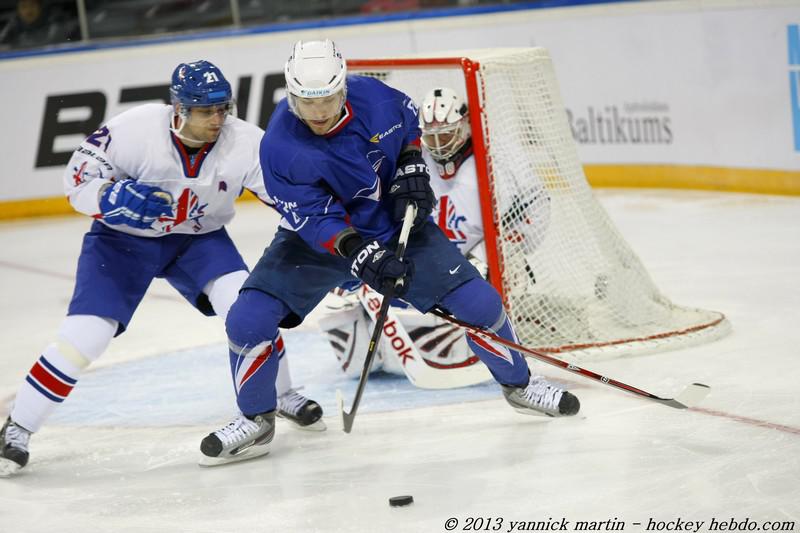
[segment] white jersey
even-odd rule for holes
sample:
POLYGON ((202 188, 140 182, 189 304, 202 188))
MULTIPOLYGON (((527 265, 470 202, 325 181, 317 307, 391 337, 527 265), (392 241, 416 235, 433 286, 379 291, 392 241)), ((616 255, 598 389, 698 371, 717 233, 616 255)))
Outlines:
POLYGON ((201 234, 218 230, 234 217, 234 202, 245 188, 256 194, 263 202, 274 205, 265 191, 259 159, 259 146, 264 130, 232 116, 227 116, 217 142, 208 144, 194 155, 189 155, 184 146, 170 130, 173 113, 172 106, 160 104, 145 104, 117 115, 82 142, 70 159, 64 175, 64 189, 73 207, 78 211, 103 221, 100 213, 98 192, 105 184, 127 178, 158 187, 172 195, 174 204, 172 216, 163 216, 149 228, 139 229, 124 225, 108 225, 115 230, 139 236, 156 237, 170 233, 201 234))
POLYGON ((437 200, 433 213, 434 220, 451 242, 457 245, 464 256, 470 252, 484 260, 483 243, 484 236, 477 177, 473 155, 465 159, 453 178, 443 179, 438 169, 440 165, 435 162, 427 150, 423 150, 423 156, 430 170, 430 181, 433 192, 437 200))
MULTIPOLYGON (((479 188, 474 155, 468 156, 450 179, 443 179, 444 170, 440 164, 436 163, 427 151, 423 149, 423 156, 431 171, 431 186, 437 199, 437 204, 433 211, 434 219, 449 239, 458 246, 463 254, 473 256, 483 262, 486 261, 484 238, 484 228, 482 219, 479 188)), ((527 185, 529 190, 524 201, 519 200, 521 207, 511 209, 518 212, 512 219, 507 228, 507 238, 517 231, 521 231, 525 238, 526 249, 531 253, 540 247, 546 235, 550 220, 550 197, 543 185, 533 178, 527 185), (520 225, 531 226, 522 229, 520 225)), ((501 175, 502 171, 495 169, 501 175)))

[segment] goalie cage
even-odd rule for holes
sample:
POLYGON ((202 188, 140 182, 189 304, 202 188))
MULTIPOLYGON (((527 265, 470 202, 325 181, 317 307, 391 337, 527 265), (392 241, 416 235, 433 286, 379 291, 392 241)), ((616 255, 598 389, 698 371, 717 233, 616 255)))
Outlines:
POLYGON ((352 73, 374 76, 408 94, 418 105, 426 92, 435 87, 451 87, 467 98, 481 201, 490 282, 499 290, 522 343, 543 352, 565 354, 580 359, 598 359, 678 349, 722 337, 731 327, 722 313, 675 305, 660 293, 640 261, 618 232, 593 194, 583 173, 549 55, 544 48, 492 49, 450 53, 434 58, 400 58, 349 60, 348 67, 352 73), (550 224, 538 225, 525 221, 525 210, 543 185, 550 198, 550 224))

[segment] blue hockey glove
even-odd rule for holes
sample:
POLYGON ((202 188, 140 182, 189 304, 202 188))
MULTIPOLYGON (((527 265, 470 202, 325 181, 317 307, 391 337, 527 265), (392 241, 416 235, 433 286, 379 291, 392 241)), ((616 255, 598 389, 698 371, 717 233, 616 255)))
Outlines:
POLYGON ((430 183, 430 177, 428 168, 420 152, 416 150, 404 152, 399 158, 394 179, 390 187, 389 194, 393 202, 393 219, 398 222, 403 220, 408 203, 415 203, 417 207, 417 212, 412 230, 420 229, 433 210, 435 199, 430 183))
POLYGON ((160 216, 172 213, 172 196, 158 187, 141 184, 133 179, 126 179, 117 182, 106 188, 101 194, 99 205, 104 221, 109 224, 116 225, 122 224, 141 229, 149 228, 160 216))
POLYGON ((350 256, 352 260, 351 273, 382 294, 386 294, 399 278, 404 282, 395 288, 394 296, 401 297, 407 292, 414 272, 413 262, 406 258, 400 259, 390 250, 382 245, 375 239, 363 242, 350 256))

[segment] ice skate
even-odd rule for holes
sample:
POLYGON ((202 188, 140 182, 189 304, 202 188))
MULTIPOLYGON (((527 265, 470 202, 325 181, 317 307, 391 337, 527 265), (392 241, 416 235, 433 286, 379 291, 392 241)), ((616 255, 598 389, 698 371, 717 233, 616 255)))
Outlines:
POLYGON ((202 466, 215 466, 254 458, 269 453, 275 430, 275 411, 255 415, 252 419, 240 414, 227 425, 205 437, 201 443, 201 451, 203 456, 198 463, 202 466))
POLYGON ((552 417, 569 416, 575 415, 580 410, 580 403, 577 397, 567 391, 552 384, 540 376, 531 376, 527 387, 517 387, 502 385, 503 394, 507 402, 518 412, 529 415, 544 415, 552 417))
POLYGON ((26 465, 29 459, 28 445, 31 433, 15 423, 9 417, 0 431, 0 477, 7 477, 13 475, 26 465))
POLYGON ((323 411, 320 405, 316 402, 307 398, 299 393, 295 389, 291 389, 278 398, 278 406, 277 415, 289 421, 299 429, 314 431, 325 431, 326 425, 322 418, 323 411))

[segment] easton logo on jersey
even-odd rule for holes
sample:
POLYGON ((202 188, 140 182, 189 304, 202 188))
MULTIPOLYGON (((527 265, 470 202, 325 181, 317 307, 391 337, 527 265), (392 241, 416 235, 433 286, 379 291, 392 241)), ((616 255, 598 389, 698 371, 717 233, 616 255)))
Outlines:
POLYGON ((386 137, 393 133, 397 130, 401 128, 402 122, 394 125, 384 132, 382 133, 377 133, 373 135, 370 139, 370 143, 378 143, 386 137))
POLYGON ((461 215, 457 212, 455 203, 453 203, 448 195, 441 195, 439 203, 439 211, 438 224, 449 240, 457 245, 466 242, 467 236, 463 231, 459 229, 459 225, 466 220, 465 216, 461 215))

